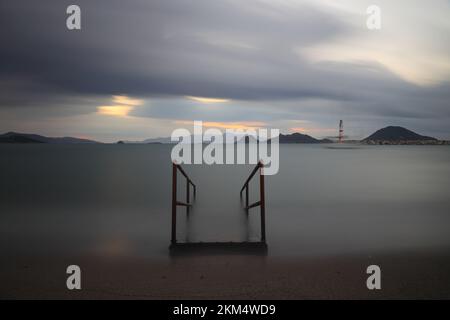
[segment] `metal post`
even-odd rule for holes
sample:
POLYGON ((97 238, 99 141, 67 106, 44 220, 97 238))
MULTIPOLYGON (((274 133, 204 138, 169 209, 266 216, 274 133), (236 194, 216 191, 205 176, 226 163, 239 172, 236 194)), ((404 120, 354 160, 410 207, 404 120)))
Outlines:
POLYGON ((245 191, 246 189, 246 207, 250 206, 249 205, 249 185, 247 184, 245 191))
MULTIPOLYGON (((189 206, 190 202, 190 182, 191 181, 187 180, 186 191, 186 202, 189 206)), ((187 205, 186 210, 187 215, 189 215, 190 207, 188 206, 187 205)))
POLYGON ((171 239, 171 243, 174 244, 176 243, 176 209, 177 185, 177 168, 175 163, 172 163, 172 222, 171 239))
POLYGON ((189 204, 190 204, 190 183, 191 182, 187 181, 186 190, 186 203, 189 204))
POLYGON ((260 203, 261 223, 261 241, 265 243, 266 242, 265 225, 265 190, 264 181, 263 168, 261 165, 260 170, 260 203))

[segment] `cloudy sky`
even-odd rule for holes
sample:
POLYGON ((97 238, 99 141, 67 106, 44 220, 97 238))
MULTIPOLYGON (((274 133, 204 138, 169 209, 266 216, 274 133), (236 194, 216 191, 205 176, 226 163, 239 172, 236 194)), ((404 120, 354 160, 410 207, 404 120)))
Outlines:
POLYGON ((298 131, 318 137, 335 136, 339 119, 343 119, 347 136, 351 138, 362 138, 383 126, 401 125, 423 134, 450 140, 450 2, 446 0, 343 0, 128 0, 25 1, 21 0, 3 0, 0 4, 1 38, 0 63, 0 132, 13 131, 36 133, 53 136, 76 136, 111 142, 121 139, 134 140, 170 135, 173 129, 181 127, 190 128, 192 120, 202 120, 208 127, 262 127, 277 128, 286 133, 298 131), (69 31, 66 27, 66 7, 75 3, 81 7, 81 30, 69 31), (381 7, 381 30, 368 30, 366 9, 371 3, 381 7))

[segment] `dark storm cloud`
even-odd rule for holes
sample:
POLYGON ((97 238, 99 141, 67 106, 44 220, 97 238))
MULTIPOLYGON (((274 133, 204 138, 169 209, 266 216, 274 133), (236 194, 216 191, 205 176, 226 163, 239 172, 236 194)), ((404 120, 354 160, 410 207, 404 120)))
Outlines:
POLYGON ((336 99, 350 99, 349 93, 324 82, 326 74, 307 65, 293 51, 293 45, 306 45, 332 37, 346 30, 345 25, 331 16, 306 5, 300 9, 294 10, 251 1, 95 1, 78 1, 82 11, 82 30, 70 32, 65 27, 65 9, 70 2, 64 1, 42 1, 36 2, 13 1, 3 4, 1 19, 5 26, 1 32, 3 40, 8 44, 0 54, 3 63, 0 70, 3 78, 12 76, 30 78, 41 86, 49 86, 54 93, 95 94, 115 94, 124 93, 141 96, 160 95, 185 95, 216 96, 237 99, 279 99, 305 97, 322 97, 336 99))
POLYGON ((122 94, 149 99, 149 105, 133 111, 133 115, 144 117, 186 119, 200 117, 211 120, 266 119, 298 118, 302 116, 338 115, 396 118, 424 118, 449 117, 449 84, 431 88, 422 88, 404 81, 380 65, 363 62, 339 63, 310 63, 294 50, 352 34, 353 30, 345 21, 313 4, 294 6, 281 5, 276 1, 271 2, 232 0, 167 0, 149 1, 89 0, 75 1, 82 9, 82 31, 68 31, 65 26, 66 9, 73 1, 44 1, 3 0, 0 5, 0 12, 2 48, 0 52, 0 107, 52 106, 64 113, 83 113, 94 111, 99 102, 106 104, 111 95, 122 94), (185 96, 221 97, 238 101, 232 106, 226 104, 205 110, 195 105, 167 102, 163 98, 178 98, 185 96), (296 103, 310 100, 320 100, 331 103, 315 104, 296 103))

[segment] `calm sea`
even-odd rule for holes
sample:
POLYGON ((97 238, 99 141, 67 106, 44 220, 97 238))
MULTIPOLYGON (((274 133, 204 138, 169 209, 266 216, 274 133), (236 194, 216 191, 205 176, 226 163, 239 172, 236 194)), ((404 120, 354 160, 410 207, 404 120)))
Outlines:
MULTIPOLYGON (((435 248, 450 248, 450 146, 363 146, 353 149, 332 149, 324 145, 280 145, 280 172, 275 176, 266 176, 266 213, 269 256, 293 256, 435 248)), ((171 170, 170 145, 0 145, 0 249, 4 252, 30 254, 79 254, 134 255, 156 258, 167 256, 170 237, 171 170)), ((259 208, 252 209, 247 217, 241 207, 239 190, 253 166, 245 165, 185 165, 185 169, 198 186, 196 202, 187 220, 184 207, 178 208, 178 240, 183 241, 230 241, 259 240, 259 208)), ((258 179, 251 183, 251 202, 258 200, 258 179)), ((179 199, 183 200, 185 189, 180 174, 179 183, 179 199)))

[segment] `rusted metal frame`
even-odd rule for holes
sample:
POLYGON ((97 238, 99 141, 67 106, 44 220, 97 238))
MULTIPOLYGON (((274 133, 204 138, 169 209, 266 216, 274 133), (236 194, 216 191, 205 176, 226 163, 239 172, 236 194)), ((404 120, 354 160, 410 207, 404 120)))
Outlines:
POLYGON ((177 216, 176 218, 177 210, 177 206, 185 206, 188 210, 192 205, 190 202, 190 185, 192 185, 194 190, 194 200, 196 196, 196 187, 195 185, 185 172, 179 164, 172 163, 172 217, 171 236, 171 240, 172 244, 176 244, 176 224, 177 216), (186 189, 186 202, 177 201, 177 170, 179 170, 187 180, 186 189))
POLYGON ((247 210, 261 205, 261 201, 258 201, 250 205, 245 207, 246 210, 247 208, 247 210))
POLYGON ((263 171, 263 164, 259 161, 247 179, 240 191, 240 195, 242 199, 242 193, 245 189, 246 196, 245 203, 245 208, 247 211, 252 208, 259 206, 260 208, 261 232, 261 241, 265 243, 266 242, 265 221, 265 187, 263 171), (259 174, 260 178, 260 200, 250 205, 249 204, 249 183, 258 170, 261 169, 259 174))

